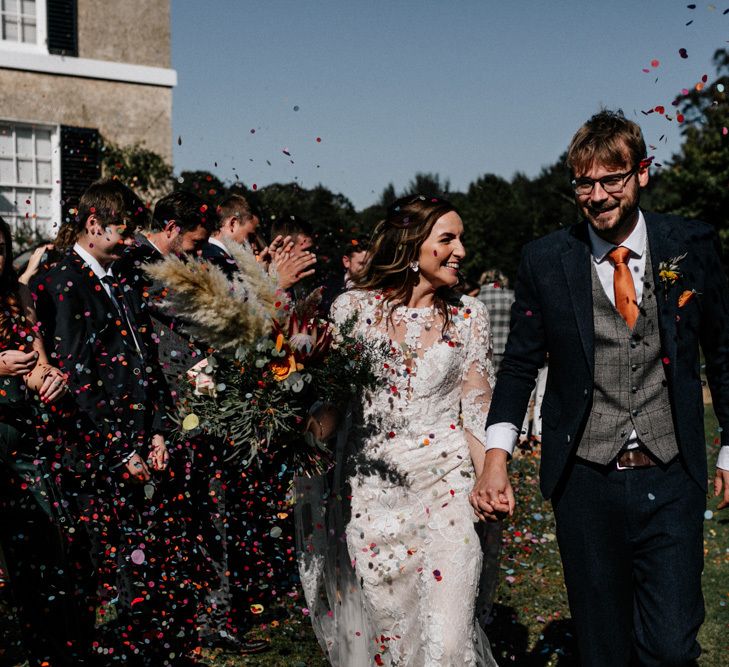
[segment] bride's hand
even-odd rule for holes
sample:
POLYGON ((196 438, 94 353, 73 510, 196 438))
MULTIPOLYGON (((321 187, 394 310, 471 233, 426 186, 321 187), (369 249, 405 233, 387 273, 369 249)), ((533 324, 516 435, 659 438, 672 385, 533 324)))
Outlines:
POLYGON ((507 463, 507 452, 499 449, 491 449, 486 452, 482 473, 478 478, 473 490, 469 496, 469 500, 479 518, 488 521, 494 521, 498 519, 500 514, 508 513, 511 517, 515 507, 515 500, 512 488, 508 478, 507 463))

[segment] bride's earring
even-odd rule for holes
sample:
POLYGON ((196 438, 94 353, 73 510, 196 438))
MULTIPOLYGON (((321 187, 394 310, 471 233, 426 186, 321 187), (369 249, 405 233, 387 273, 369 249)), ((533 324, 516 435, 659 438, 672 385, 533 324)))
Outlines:
POLYGON ((419 263, 416 261, 412 261, 409 266, 409 267, 413 272, 417 273, 419 270, 419 263))

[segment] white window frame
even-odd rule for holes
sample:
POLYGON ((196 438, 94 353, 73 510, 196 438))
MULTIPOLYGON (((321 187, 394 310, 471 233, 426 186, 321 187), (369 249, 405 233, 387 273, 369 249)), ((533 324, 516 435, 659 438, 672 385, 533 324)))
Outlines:
POLYGON ((47 13, 46 0, 36 0, 36 43, 31 43, 7 40, 0 38, 0 50, 30 53, 48 54, 47 35, 47 13))
MULTIPOLYGON (((36 221, 33 227, 43 238, 54 239, 61 222, 61 165, 60 126, 47 123, 5 118, 0 117, 0 125, 12 125, 15 144, 17 146, 16 127, 29 127, 33 130, 50 130, 51 152, 51 186, 33 185, 14 182, 14 183, 0 181, 0 186, 12 188, 16 190, 26 190, 33 191, 42 190, 50 193, 50 218, 47 223, 36 221)), ((18 226, 8 220, 14 234, 18 226)), ((17 152, 14 157, 17 161, 17 152)), ((35 169, 35 158, 33 163, 35 169)), ((35 211, 35 200, 33 204, 35 211)))

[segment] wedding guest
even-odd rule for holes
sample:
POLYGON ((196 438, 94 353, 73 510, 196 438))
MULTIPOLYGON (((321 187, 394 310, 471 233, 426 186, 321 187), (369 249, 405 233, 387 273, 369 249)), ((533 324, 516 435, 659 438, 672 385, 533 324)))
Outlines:
POLYGON ((133 242, 116 264, 116 268, 120 274, 126 277, 128 284, 138 290, 146 300, 158 340, 160 362, 173 397, 177 401, 184 395, 187 384, 186 372, 204 357, 204 350, 184 332, 183 324, 159 305, 164 301, 165 289, 163 285, 154 282, 144 271, 144 264, 161 261, 166 255, 195 258, 200 254, 211 233, 217 228, 218 217, 216 212, 208 207, 201 198, 191 192, 177 191, 162 198, 156 203, 149 227, 136 234, 133 242))
POLYGON ((235 274, 238 268, 233 258, 230 254, 225 244, 227 239, 239 244, 252 244, 257 242, 257 230, 260 224, 260 218, 252 209, 246 198, 238 194, 234 194, 225 198, 218 206, 218 213, 220 220, 218 228, 212 232, 209 239, 202 247, 202 258, 219 267, 229 279, 235 274))
POLYGON ((95 578, 86 592, 93 613, 101 603, 97 589, 100 585, 106 597, 116 596, 118 620, 109 637, 96 636, 94 653, 132 665, 159 665, 184 664, 176 659, 189 649, 197 595, 194 579, 185 569, 192 560, 192 545, 186 540, 172 499, 166 496, 167 445, 169 394, 157 360, 150 319, 138 296, 111 267, 132 242, 135 228, 147 216, 143 204, 130 189, 114 179, 94 182, 82 196, 74 222, 77 239, 64 258, 45 275, 42 286, 53 313, 44 324, 54 345, 52 359, 66 372, 74 410, 61 420, 61 436, 57 439, 63 465, 63 492, 77 521, 70 538, 77 542, 85 539, 95 564, 95 578))
POLYGON ((514 301, 514 290, 510 289, 507 277, 498 269, 490 269, 482 273, 481 280, 481 287, 477 297, 486 307, 489 313, 493 342, 493 364, 496 372, 498 372, 504 352, 509 331, 509 327, 511 307, 514 301))
POLYGON ((89 639, 94 623, 83 625, 83 610, 76 608, 75 583, 67 566, 68 558, 60 527, 66 519, 58 502, 59 496, 36 425, 47 413, 44 407, 54 403, 67 392, 65 376, 49 363, 36 323, 30 292, 18 279, 13 266, 13 252, 10 228, 0 217, 0 545, 8 570, 11 588, 20 624, 23 645, 31 667, 50 664, 62 666, 86 664, 83 647, 89 639))
MULTIPOLYGON (((273 241, 272 245, 276 245, 276 240, 280 238, 283 245, 279 259, 284 262, 288 273, 294 272, 288 281, 279 279, 279 283, 289 294, 295 300, 307 296, 306 286, 302 281, 316 273, 312 267, 316 259, 314 232, 313 228, 309 222, 298 216, 291 214, 285 214, 273 222, 270 232, 270 236, 273 241)), ((277 267, 277 272, 281 270, 277 267)))
POLYGON ((338 296, 347 290, 352 288, 354 284, 353 279, 365 271, 369 257, 369 240, 365 237, 350 239, 341 258, 343 271, 335 273, 323 286, 321 309, 322 313, 328 314, 332 303, 338 296))
POLYGON ((577 633, 582 666, 691 665, 702 652, 696 637, 704 618, 701 578, 703 563, 703 526, 707 486, 700 347, 721 433, 721 448, 714 476, 714 495, 724 495, 717 508, 729 506, 729 296, 716 231, 703 222, 645 212, 639 207, 640 193, 649 183, 649 161, 641 128, 621 113, 604 110, 590 118, 573 136, 567 155, 576 203, 585 219, 525 246, 519 269, 509 337, 488 416, 486 462, 472 495, 472 505, 482 514, 514 510, 514 500, 506 463, 517 439, 519 424, 540 367, 549 354, 550 373, 543 404, 541 490, 552 501, 569 602, 577 633))

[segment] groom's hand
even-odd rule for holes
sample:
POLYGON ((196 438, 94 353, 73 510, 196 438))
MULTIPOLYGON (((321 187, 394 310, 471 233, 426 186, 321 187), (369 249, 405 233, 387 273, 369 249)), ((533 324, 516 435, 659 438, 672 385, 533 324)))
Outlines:
POLYGON ((721 510, 728 506, 729 506, 729 472, 720 468, 717 468, 714 480, 714 497, 722 495, 724 496, 717 506, 717 510, 721 510))
POLYGON ((476 483, 469 499, 478 516, 487 520, 496 520, 499 514, 507 513, 512 516, 515 506, 515 500, 512 488, 508 478, 507 463, 508 454, 505 450, 497 449, 489 449, 485 455, 483 470, 476 483))

